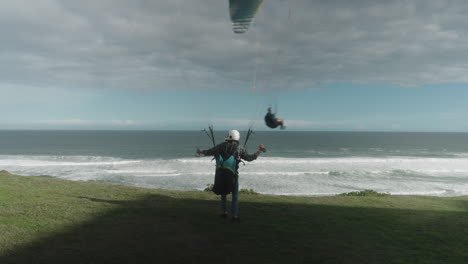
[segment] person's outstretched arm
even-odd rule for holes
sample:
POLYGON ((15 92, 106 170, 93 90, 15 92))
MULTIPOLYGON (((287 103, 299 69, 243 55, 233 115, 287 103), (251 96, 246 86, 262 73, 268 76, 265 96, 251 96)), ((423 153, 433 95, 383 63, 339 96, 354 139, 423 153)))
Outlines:
POLYGON ((196 154, 200 155, 209 156, 214 155, 218 152, 220 147, 223 144, 219 144, 214 147, 207 150, 200 150, 198 147, 196 150, 196 154))
POLYGON ((266 150, 263 144, 261 144, 260 143, 259 148, 254 154, 248 154, 246 150, 242 150, 240 158, 246 161, 252 161, 256 159, 261 153, 266 151, 266 150))

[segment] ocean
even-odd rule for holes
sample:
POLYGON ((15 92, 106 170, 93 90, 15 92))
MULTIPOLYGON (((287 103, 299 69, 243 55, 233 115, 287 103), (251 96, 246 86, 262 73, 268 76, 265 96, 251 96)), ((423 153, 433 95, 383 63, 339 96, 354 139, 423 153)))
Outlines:
MULTIPOLYGON (((367 189, 393 194, 444 196, 468 195, 468 133, 405 133, 383 132, 297 132, 277 130, 271 131, 260 131, 253 134, 246 147, 250 153, 255 152, 259 143, 265 144, 267 151, 256 160, 240 166, 240 188, 252 189, 260 193, 280 195, 330 195, 367 189)), ((31 176, 46 176, 77 181, 94 181, 150 188, 160 188, 176 190, 203 190, 209 184, 213 183, 215 164, 210 157, 196 157, 195 148, 207 149, 213 145, 204 132, 198 131, 0 131, 0 170, 6 170, 15 174, 31 176)), ((221 143, 227 131, 215 131, 216 142, 221 143)), ((241 132, 243 144, 245 132, 241 132)))

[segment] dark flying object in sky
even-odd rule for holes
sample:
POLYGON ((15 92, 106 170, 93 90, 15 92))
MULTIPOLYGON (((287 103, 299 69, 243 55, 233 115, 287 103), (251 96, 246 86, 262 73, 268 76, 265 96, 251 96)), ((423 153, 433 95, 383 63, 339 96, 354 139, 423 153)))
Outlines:
POLYGON ((248 29, 253 19, 259 8, 263 2, 263 0, 229 0, 229 7, 230 15, 232 23, 232 28, 234 33, 245 33, 248 29))

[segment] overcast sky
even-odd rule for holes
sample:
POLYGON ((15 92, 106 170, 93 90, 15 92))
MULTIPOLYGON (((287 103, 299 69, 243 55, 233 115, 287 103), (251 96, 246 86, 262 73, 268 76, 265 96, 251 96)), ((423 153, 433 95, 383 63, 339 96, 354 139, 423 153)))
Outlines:
POLYGON ((257 129, 265 129, 261 120, 267 106, 278 108, 278 115, 286 118, 289 130, 468 131, 466 119, 468 115, 468 17, 468 2, 430 0, 360 1, 265 0, 248 32, 244 34, 233 34, 229 17, 228 0, 152 1, 92 0, 56 0, 14 1, 0 0, 0 96, 0 129, 199 129, 211 123, 220 128, 246 128, 253 123, 257 129))

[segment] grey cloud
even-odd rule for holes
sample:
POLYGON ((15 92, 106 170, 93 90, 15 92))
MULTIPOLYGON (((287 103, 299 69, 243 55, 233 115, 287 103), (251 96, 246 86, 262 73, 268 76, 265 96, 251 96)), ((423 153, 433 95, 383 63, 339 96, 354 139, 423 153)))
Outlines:
POLYGON ((408 1, 404 0, 386 1, 356 1, 266 0, 247 34, 233 34, 229 20, 228 1, 211 0, 135 1, 111 0, 93 1, 70 1, 39 0, 35 1, 0 1, 0 83, 34 86, 152 89, 215 89, 232 87, 249 91, 254 82, 259 91, 273 89, 306 89, 316 87, 318 83, 341 82, 395 84, 413 86, 427 84, 468 81, 468 29, 466 25, 468 5, 465 1, 408 1))

